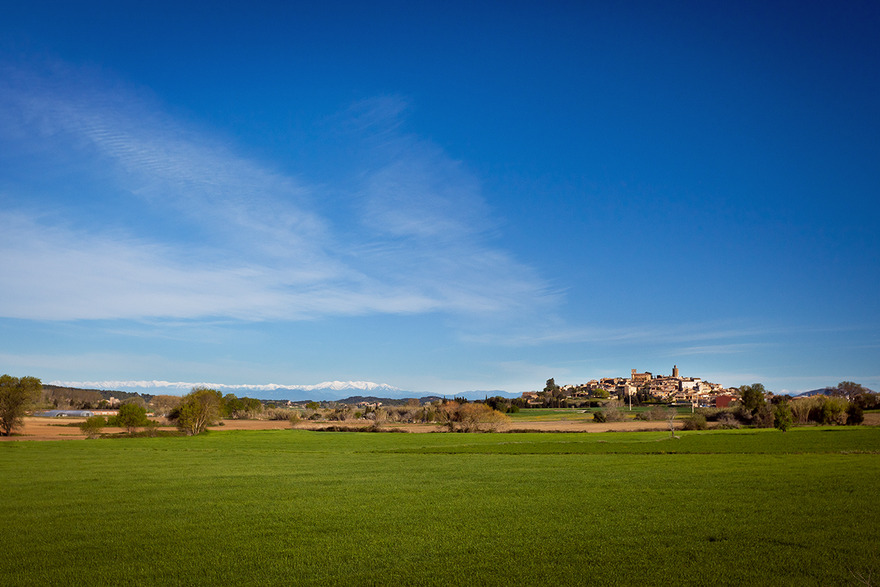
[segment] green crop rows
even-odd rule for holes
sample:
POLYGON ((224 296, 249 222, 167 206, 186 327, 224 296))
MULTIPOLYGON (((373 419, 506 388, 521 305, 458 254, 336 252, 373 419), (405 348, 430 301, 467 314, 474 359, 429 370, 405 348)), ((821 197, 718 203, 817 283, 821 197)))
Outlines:
POLYGON ((201 437, 48 442, 7 442, 0 444, 0 516, 3 524, 0 578, 1 585, 266 585, 270 584, 407 585, 686 585, 841 585, 880 580, 880 428, 855 428, 686 432, 673 439, 668 432, 585 434, 378 434, 293 431, 213 432, 201 437))

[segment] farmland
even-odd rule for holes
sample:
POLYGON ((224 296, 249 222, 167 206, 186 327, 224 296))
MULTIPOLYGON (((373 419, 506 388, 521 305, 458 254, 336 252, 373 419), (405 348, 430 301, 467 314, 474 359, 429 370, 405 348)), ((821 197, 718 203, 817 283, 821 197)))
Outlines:
POLYGON ((73 442, 0 442, 0 519, 4 520, 4 550, 0 558, 0 585, 92 584, 486 584, 860 584, 858 577, 880 577, 880 502, 880 429, 874 427, 678 432, 674 440, 668 431, 583 434, 417 434, 333 433, 302 430, 218 431, 192 438, 128 438, 73 442))

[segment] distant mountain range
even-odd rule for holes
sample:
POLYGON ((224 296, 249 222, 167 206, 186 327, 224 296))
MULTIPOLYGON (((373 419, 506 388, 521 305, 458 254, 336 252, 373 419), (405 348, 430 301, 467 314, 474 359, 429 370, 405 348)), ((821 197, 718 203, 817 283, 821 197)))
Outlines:
MULTIPOLYGON (((472 401, 497 396, 509 398, 520 397, 521 393, 511 393, 498 390, 488 391, 468 391, 442 396, 425 392, 408 391, 388 385, 362 382, 330 382, 309 386, 280 386, 270 389, 246 393, 242 390, 230 389, 232 393, 269 400, 287 400, 296 402, 307 401, 339 401, 343 403, 357 403, 364 401, 372 403, 379 402, 386 404, 400 403, 409 398, 419 398, 423 401, 432 401, 436 399, 462 397, 472 401), (353 391, 369 392, 352 394, 353 391)), ((226 388, 217 387, 217 389, 226 392, 226 388)))
MULTIPOLYGON (((157 395, 182 395, 188 393, 193 387, 205 387, 218 390, 224 394, 232 393, 239 397, 252 397, 263 400, 290 401, 346 401, 351 397, 368 397, 388 404, 390 400, 397 400, 416 397, 441 397, 428 392, 405 390, 387 384, 362 381, 329 381, 311 385, 260 384, 259 385, 179 382, 153 381, 87 381, 83 382, 57 381, 50 382, 47 386, 60 387, 71 389, 86 389, 99 391, 103 394, 116 391, 128 394, 135 393, 150 397, 157 395)), ((498 390, 487 391, 473 390, 448 395, 444 397, 464 397, 470 400, 499 396, 510 398, 519 397, 521 393, 511 393, 498 390)))
MULTIPOLYGON (((834 394, 838 389, 834 387, 826 387, 804 392, 791 397, 807 397, 819 395, 830 395, 834 394)), ((867 388, 864 389, 870 393, 875 393, 874 391, 867 388)))

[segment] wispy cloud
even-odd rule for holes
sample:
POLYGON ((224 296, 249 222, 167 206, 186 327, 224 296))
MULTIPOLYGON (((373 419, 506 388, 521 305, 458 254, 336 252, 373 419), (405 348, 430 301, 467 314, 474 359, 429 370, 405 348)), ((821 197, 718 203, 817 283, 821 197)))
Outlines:
POLYGON ((136 90, 115 84, 101 76, 57 64, 38 73, 7 67, 0 78, 0 145, 21 154, 36 173, 52 167, 54 159, 75 160, 75 175, 86 185, 82 200, 55 199, 53 213, 37 210, 27 196, 35 187, 22 180, 7 185, 1 194, 0 272, 19 277, 0 290, 0 312, 6 317, 55 320, 117 318, 173 318, 228 317, 240 320, 307 319, 331 315, 435 312, 509 315, 553 302, 537 272, 491 244, 493 220, 482 199, 478 179, 427 141, 400 133, 396 123, 406 105, 394 98, 384 98, 372 107, 361 105, 374 120, 385 121, 382 141, 354 141, 357 148, 370 150, 360 166, 339 171, 350 178, 336 186, 310 185, 307 168, 297 177, 242 155, 222 137, 167 114, 136 90), (346 215, 322 206, 327 191, 345 191, 346 215), (89 216, 83 203, 100 196, 116 214, 89 216), (150 212, 151 221, 127 218, 123 211, 133 205, 150 212))
POLYGON ((714 344, 693 346, 671 349, 667 355, 672 356, 712 355, 740 354, 741 353, 752 352, 761 347, 769 347, 771 343, 735 343, 733 344, 714 344))
POLYGON ((363 381, 329 381, 316 384, 232 384, 205 382, 174 382, 158 380, 105 380, 103 381, 51 381, 49 385, 77 388, 144 392, 180 394, 189 392, 193 388, 202 387, 227 392, 267 392, 291 390, 302 391, 354 391, 391 393, 402 391, 397 388, 386 384, 363 381))
MULTIPOLYGON (((550 344, 562 344, 595 343, 628 345, 633 344, 649 345, 654 344, 671 345, 690 344, 701 341, 727 341, 745 338, 751 339, 783 334, 785 330, 770 326, 743 326, 720 322, 704 322, 698 323, 663 324, 647 324, 618 327, 580 327, 543 325, 538 329, 504 334, 492 333, 468 336, 468 340, 476 343, 513 346, 536 346, 550 344)), ((713 345, 695 345, 679 348, 676 352, 695 354, 709 351, 713 345)), ((718 346, 718 352, 733 352, 739 344, 724 342, 722 348, 718 346)))

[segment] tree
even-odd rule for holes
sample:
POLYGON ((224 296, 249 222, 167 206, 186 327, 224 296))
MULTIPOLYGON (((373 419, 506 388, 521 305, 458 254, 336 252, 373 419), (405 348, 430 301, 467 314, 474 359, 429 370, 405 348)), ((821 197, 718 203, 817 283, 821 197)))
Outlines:
POLYGON ((869 392, 869 390, 857 383, 849 381, 844 381, 839 383, 837 387, 831 389, 835 389, 835 395, 839 395, 851 400, 869 392))
POLYGON ((236 419, 237 414, 244 411, 244 404, 238 397, 231 393, 229 393, 223 397, 221 409, 221 415, 225 418, 229 418, 236 419))
POLYGON ((121 405, 117 414, 116 421, 117 425, 125 428, 129 434, 133 434, 137 427, 147 426, 149 422, 146 416, 146 409, 137 402, 132 402, 121 405))
POLYGON ((638 404, 640 405, 650 399, 650 385, 647 381, 639 389, 636 393, 636 399, 638 404))
POLYGON ((264 410, 261 402, 257 399, 245 397, 239 398, 229 392, 223 399, 221 410, 221 414, 224 418, 237 419, 246 419, 255 417, 264 410))
POLYGON ((558 385, 555 382, 555 378, 551 378, 546 381, 545 387, 543 391, 546 392, 553 393, 559 389, 558 385))
POLYGON ((765 395, 766 391, 763 385, 759 383, 756 383, 749 386, 742 386, 739 390, 743 407, 754 414, 765 402, 765 395))
POLYGON ((37 378, 28 376, 19 378, 5 374, 0 377, 0 431, 5 436, 11 435, 13 429, 22 423, 25 412, 39 397, 42 390, 42 382, 37 378))
POLYGON ((134 404, 143 408, 146 410, 147 403, 143 397, 139 395, 133 395, 123 400, 121 404, 134 404))
POLYGON ((785 432, 790 428, 793 423, 793 414, 789 403, 787 402, 781 402, 776 405, 774 409, 774 427, 784 432, 785 432))
POLYGON ((163 395, 157 395, 152 398, 150 405, 156 417, 165 417, 172 413, 179 405, 181 401, 181 396, 163 395))
POLYGON ((182 430, 188 435, 197 435, 205 431, 208 426, 219 418, 222 401, 222 396, 220 392, 212 389, 197 387, 183 398, 176 414, 177 418, 177 427, 182 430))

